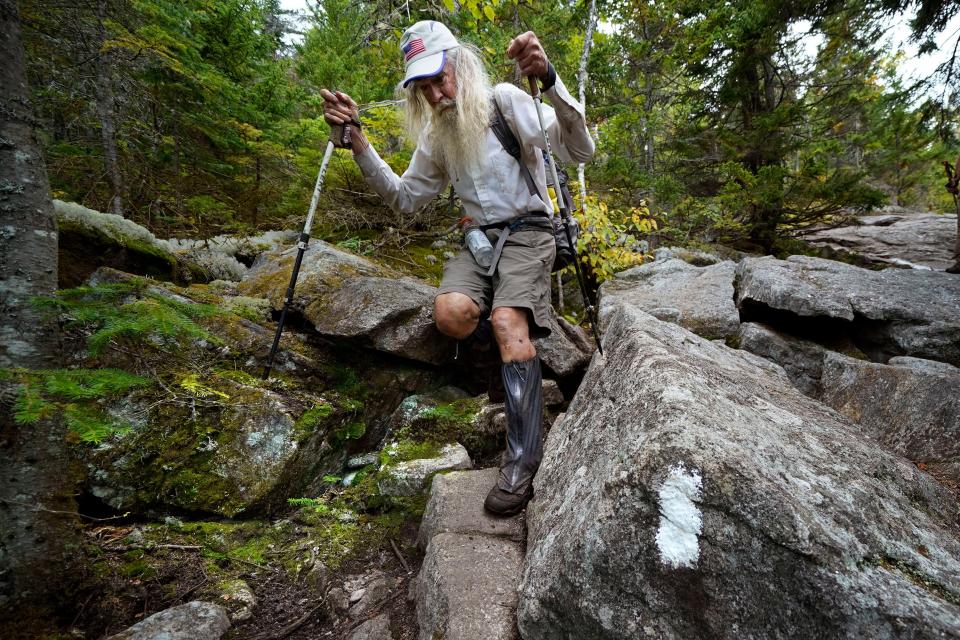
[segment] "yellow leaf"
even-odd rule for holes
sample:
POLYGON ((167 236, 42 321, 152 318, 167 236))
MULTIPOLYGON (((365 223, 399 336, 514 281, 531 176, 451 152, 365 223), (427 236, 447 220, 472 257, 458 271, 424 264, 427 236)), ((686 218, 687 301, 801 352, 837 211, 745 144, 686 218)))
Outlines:
POLYGON ((493 9, 490 5, 483 5, 483 13, 491 22, 495 20, 495 13, 493 9))
POLYGON ((454 0, 443 0, 443 3, 447 11, 451 12, 451 13, 455 11, 455 7, 454 0))

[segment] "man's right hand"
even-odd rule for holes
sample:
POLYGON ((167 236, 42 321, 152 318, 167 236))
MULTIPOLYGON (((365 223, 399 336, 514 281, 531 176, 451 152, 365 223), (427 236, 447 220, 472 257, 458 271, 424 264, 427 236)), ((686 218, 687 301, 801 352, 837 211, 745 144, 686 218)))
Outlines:
POLYGON ((326 122, 332 126, 352 122, 358 122, 358 106, 349 95, 339 91, 332 92, 326 89, 321 89, 320 93, 324 100, 324 115, 326 122))
POLYGON ((363 133, 359 121, 358 106, 350 96, 340 91, 332 92, 326 89, 321 89, 320 93, 324 100, 324 119, 331 127, 331 139, 337 147, 343 148, 350 147, 355 153, 360 153, 369 145, 363 133), (343 126, 352 124, 356 126, 350 127, 350 136, 344 136, 343 126))

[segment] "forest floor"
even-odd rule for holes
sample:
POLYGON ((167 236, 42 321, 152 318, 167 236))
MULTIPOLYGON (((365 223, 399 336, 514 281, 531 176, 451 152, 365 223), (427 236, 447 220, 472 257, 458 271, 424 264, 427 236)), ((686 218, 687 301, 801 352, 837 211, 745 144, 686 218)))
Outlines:
POLYGON ((66 633, 58 637, 98 639, 117 633, 155 613, 196 599, 231 606, 222 599, 224 581, 244 580, 258 600, 249 618, 235 623, 223 638, 230 640, 304 640, 321 638, 344 639, 361 623, 384 613, 389 615, 394 639, 411 640, 418 634, 413 602, 407 601, 410 582, 418 572, 423 557, 416 546, 418 519, 407 519, 395 532, 395 536, 360 550, 354 549, 337 568, 322 568, 318 575, 292 559, 302 555, 310 534, 299 525, 289 526, 290 520, 156 524, 89 525, 84 532, 97 559, 89 592, 79 598, 71 620, 64 620, 66 633), (394 587, 361 615, 351 618, 333 604, 326 594, 352 578, 380 572, 394 587), (284 535, 275 535, 277 528, 284 530, 284 535))

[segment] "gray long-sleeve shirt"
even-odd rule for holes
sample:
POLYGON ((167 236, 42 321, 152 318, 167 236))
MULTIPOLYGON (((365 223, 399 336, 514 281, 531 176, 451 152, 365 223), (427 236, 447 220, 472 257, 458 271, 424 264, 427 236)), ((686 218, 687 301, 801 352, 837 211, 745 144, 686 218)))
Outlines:
MULTIPOLYGON (((369 186, 380 195, 393 210, 400 212, 411 212, 421 207, 452 183, 463 204, 466 214, 482 225, 500 222, 531 212, 552 212, 552 207, 536 195, 531 195, 516 160, 505 151, 491 128, 486 131, 486 162, 482 170, 474 172, 440 164, 431 150, 427 135, 422 135, 407 170, 400 177, 381 159, 373 147, 369 146, 355 158, 369 186)), ((583 107, 572 97, 558 77, 555 86, 544 93, 554 107, 544 105, 543 114, 554 156, 560 162, 571 163, 587 161, 592 156, 595 148, 586 126, 583 107)), ((535 106, 530 95, 509 83, 495 86, 494 92, 505 119, 521 145, 521 157, 533 176, 540 194, 547 194, 545 169, 541 152, 543 141, 535 106)))

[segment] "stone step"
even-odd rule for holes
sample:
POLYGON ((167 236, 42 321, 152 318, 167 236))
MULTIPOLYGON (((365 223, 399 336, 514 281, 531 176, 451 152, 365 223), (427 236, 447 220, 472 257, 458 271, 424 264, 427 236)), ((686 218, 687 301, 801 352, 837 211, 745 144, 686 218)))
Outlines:
POLYGON ((425 550, 433 537, 440 533, 447 532, 468 534, 473 533, 502 537, 518 542, 523 540, 525 527, 522 514, 507 518, 492 516, 484 510, 483 503, 488 491, 495 485, 499 469, 489 468, 475 471, 457 471, 435 477, 432 485, 430 498, 421 523, 418 538, 418 545, 425 550))
POLYGON ((418 544, 427 551, 421 570, 411 589, 411 597, 415 600, 421 640, 430 640, 441 637, 445 640, 514 640, 519 637, 516 625, 517 587, 523 562, 522 540, 525 534, 524 517, 498 518, 487 514, 483 508, 484 497, 497 480, 498 469, 493 468, 473 471, 460 471, 436 476, 432 485, 431 494, 420 528, 418 544))
POLYGON ((419 574, 412 586, 412 595, 415 600, 420 640, 432 640, 436 638, 447 640, 515 640, 519 638, 516 620, 518 597, 517 589, 524 556, 519 544, 506 538, 477 534, 439 533, 431 539, 419 574))

